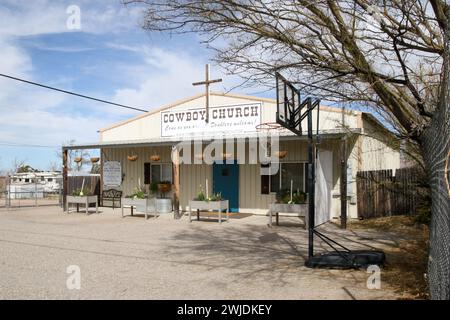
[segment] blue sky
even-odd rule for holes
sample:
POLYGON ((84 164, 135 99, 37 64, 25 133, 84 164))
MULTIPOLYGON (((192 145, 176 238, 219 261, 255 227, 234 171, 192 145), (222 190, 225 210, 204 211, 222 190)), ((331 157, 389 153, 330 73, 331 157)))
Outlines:
MULTIPOLYGON (((199 44, 199 39, 194 35, 174 36, 150 33, 140 27, 143 17, 143 9, 137 6, 126 7, 118 0, 86 1, 0 0, 0 73, 6 74, 128 105, 146 109, 154 108, 166 103, 201 92, 202 88, 191 86, 192 82, 200 80, 204 77, 204 64, 210 62, 211 53, 199 44), (66 23, 71 14, 65 11, 71 5, 79 6, 81 15, 81 30, 68 30, 66 23)), ((57 155, 62 143, 72 140, 79 142, 94 142, 98 140, 98 129, 139 113, 54 92, 2 78, 0 79, 0 172, 11 169, 15 158, 39 169, 47 169, 54 164, 60 165, 57 155), (43 147, 31 147, 36 144, 43 147)), ((214 90, 222 91, 231 88, 239 80, 224 76, 224 83, 215 85, 214 90)), ((219 67, 212 65, 212 76, 222 76, 219 67)))
MULTIPOLYGON (((83 0, 56 1, 44 0, 0 0, 0 73, 9 75, 131 106, 149 110, 178 99, 191 96, 204 91, 203 87, 193 87, 191 83, 204 78, 204 65, 210 62, 213 53, 202 46, 197 35, 192 34, 179 36, 148 32, 142 29, 143 8, 139 6, 124 6, 120 0, 101 0, 97 1, 83 0), (80 29, 72 30, 66 26, 72 14, 67 8, 74 5, 80 9, 80 29)), ((0 172, 11 170, 15 161, 23 161, 35 168, 43 170, 62 165, 58 155, 62 144, 72 140, 78 143, 98 141, 98 129, 140 113, 59 93, 17 82, 0 77, 0 172)), ((212 64, 212 77, 222 77, 225 81, 214 85, 213 90, 227 91, 239 84, 241 80, 234 76, 225 75, 220 67, 212 64)), ((259 88, 241 90, 233 89, 235 93, 254 94, 265 97, 275 97, 275 93, 259 88)))

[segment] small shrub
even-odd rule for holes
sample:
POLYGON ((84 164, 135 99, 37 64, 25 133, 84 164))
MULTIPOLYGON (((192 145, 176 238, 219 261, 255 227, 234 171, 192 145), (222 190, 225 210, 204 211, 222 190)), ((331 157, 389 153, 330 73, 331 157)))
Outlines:
POLYGON ((292 200, 291 201, 290 190, 288 189, 282 189, 277 192, 276 197, 277 203, 290 204, 301 204, 306 203, 306 199, 307 199, 306 193, 302 192, 303 191, 295 192, 294 192, 292 196, 292 200))
POLYGON ((82 188, 84 189, 79 188, 77 189, 76 189, 72 192, 72 196, 88 196, 92 195, 91 192, 89 188, 82 188))
POLYGON ((145 199, 145 190, 142 188, 135 188, 133 191, 134 192, 130 195, 126 197, 128 198, 139 199, 145 199))
POLYGON ((152 182, 150 186, 150 191, 153 193, 151 194, 156 194, 158 191, 158 183, 156 182, 152 182))
POLYGON ((209 197, 208 201, 221 201, 222 199, 221 193, 220 192, 218 193, 211 194, 213 195, 209 197))
POLYGON ((206 197, 203 190, 202 186, 200 184, 200 191, 199 191, 194 199, 196 201, 205 201, 206 199, 206 197))

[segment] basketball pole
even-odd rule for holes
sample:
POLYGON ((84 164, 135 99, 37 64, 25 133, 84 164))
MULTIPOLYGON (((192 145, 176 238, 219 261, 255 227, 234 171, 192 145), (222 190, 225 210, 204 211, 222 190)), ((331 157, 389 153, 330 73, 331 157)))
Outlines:
POLYGON ((292 102, 288 98, 287 91, 288 87, 291 92, 299 92, 295 87, 277 72, 276 77, 277 105, 276 122, 297 135, 301 137, 302 131, 301 123, 306 117, 307 121, 308 161, 308 171, 307 175, 308 181, 308 219, 307 223, 308 227, 308 258, 305 262, 305 266, 309 268, 341 268, 345 269, 366 267, 372 265, 382 266, 385 261, 385 255, 383 251, 377 250, 351 250, 315 229, 315 199, 316 169, 315 165, 318 160, 318 149, 317 145, 319 142, 319 122, 320 100, 309 97, 305 99, 302 103, 299 96, 298 106, 292 93, 292 102), (322 241, 333 249, 333 252, 322 253, 314 256, 314 236, 317 235, 322 241), (317 106, 317 139, 315 145, 313 137, 313 117, 312 112, 317 106), (283 92, 280 92, 280 82, 281 80, 283 92), (306 106, 306 111, 302 113, 302 109, 306 106), (283 101, 279 101, 283 97, 283 101))
POLYGON ((308 100, 307 107, 307 114, 308 148, 308 209, 308 239, 309 237, 308 246, 308 254, 309 258, 314 257, 314 237, 315 215, 315 149, 313 141, 312 116, 312 108, 311 99, 308 100))

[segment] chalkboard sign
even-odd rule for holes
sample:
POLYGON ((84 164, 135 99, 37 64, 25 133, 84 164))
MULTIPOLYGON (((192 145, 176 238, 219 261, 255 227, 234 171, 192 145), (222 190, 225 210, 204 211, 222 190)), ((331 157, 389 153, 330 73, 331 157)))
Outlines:
POLYGON ((103 164, 103 184, 106 186, 120 186, 122 181, 122 176, 121 165, 119 161, 108 161, 103 164))

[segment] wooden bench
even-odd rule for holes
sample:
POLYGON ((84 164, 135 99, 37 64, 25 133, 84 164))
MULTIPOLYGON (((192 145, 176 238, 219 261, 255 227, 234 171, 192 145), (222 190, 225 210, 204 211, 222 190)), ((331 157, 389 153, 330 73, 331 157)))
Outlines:
POLYGON ((101 206, 103 207, 107 207, 104 203, 105 199, 107 201, 112 201, 112 208, 120 208, 121 206, 122 191, 117 190, 113 189, 107 189, 109 190, 104 190, 102 193, 101 202, 101 206), (116 203, 117 201, 118 205, 116 207, 116 203))

